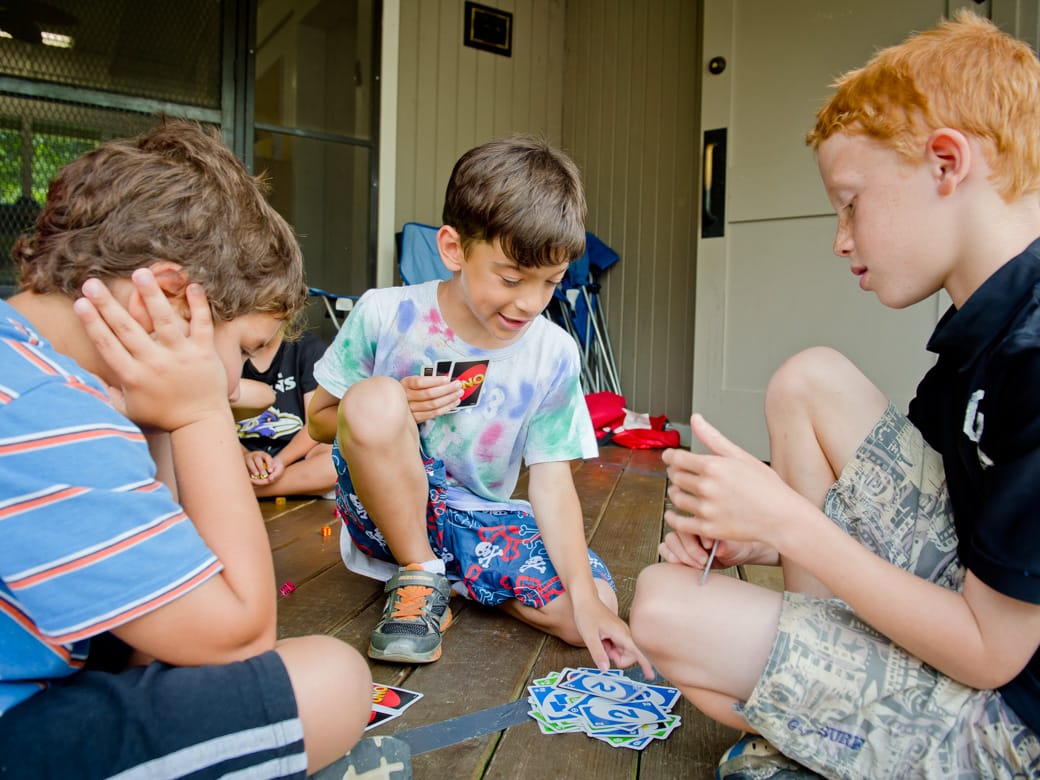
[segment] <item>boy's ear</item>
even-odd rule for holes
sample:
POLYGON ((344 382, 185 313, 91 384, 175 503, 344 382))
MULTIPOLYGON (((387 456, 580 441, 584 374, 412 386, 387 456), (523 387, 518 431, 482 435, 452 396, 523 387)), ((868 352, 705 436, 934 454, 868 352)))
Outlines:
POLYGON ((940 128, 933 131, 926 141, 925 150, 926 163, 929 167, 937 184, 939 195, 946 196, 952 194, 960 183, 967 177, 972 165, 972 148, 966 136, 960 131, 949 128, 940 128))
MULTIPOLYGON (((152 272, 159 286, 163 291, 172 308, 185 319, 189 318, 190 311, 186 299, 186 289, 190 281, 187 272, 177 263, 170 261, 156 261, 148 266, 152 272)), ((126 308, 131 315, 147 332, 151 333, 154 327, 147 309, 135 287, 132 287, 126 308)))
POLYGON ((441 258, 448 270, 454 273, 460 270, 465 260, 465 255, 458 231, 450 225, 443 225, 438 231, 436 239, 439 253, 441 258))

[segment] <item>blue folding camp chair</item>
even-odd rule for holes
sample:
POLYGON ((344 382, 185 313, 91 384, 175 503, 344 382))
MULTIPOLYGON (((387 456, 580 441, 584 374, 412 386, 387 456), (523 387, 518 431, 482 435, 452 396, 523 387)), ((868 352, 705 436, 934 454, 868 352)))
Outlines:
POLYGON ((440 257, 436 242, 436 237, 439 227, 415 222, 409 222, 404 224, 399 235, 398 247, 399 269, 402 281, 406 286, 437 279, 446 280, 451 278, 451 273, 444 265, 440 257))
POLYGON ((599 274, 620 260, 620 255, 591 233, 586 231, 586 249, 582 257, 572 263, 547 310, 548 316, 571 334, 578 344, 582 359, 582 382, 586 393, 609 391, 621 394, 619 378, 607 327, 604 309, 599 295, 601 287, 598 281, 599 274))
POLYGON ((340 328, 356 302, 359 296, 340 295, 314 287, 308 287, 309 297, 321 299, 325 308, 327 316, 331 319, 337 331, 340 328))

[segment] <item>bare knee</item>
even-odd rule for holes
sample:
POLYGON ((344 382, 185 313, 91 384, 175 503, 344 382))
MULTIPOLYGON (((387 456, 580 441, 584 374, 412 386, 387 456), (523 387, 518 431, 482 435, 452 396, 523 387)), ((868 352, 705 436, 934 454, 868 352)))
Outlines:
POLYGON ((659 563, 645 568, 639 574, 629 616, 630 629, 634 640, 641 649, 652 657, 655 653, 656 646, 665 636, 669 619, 674 620, 677 606, 674 602, 673 590, 668 584, 670 580, 668 565, 659 563))
POLYGON ((403 387, 399 382, 389 377, 378 376, 361 380, 350 387, 340 400, 338 412, 338 434, 341 445, 345 444, 365 447, 378 446, 396 437, 400 428, 413 423, 403 387))
POLYGON ((309 771, 314 771, 347 752, 362 735, 369 718, 371 705, 371 675, 367 664, 360 654, 350 646, 330 636, 315 635, 284 640, 276 648, 287 670, 296 700, 298 712, 304 731, 304 739, 309 761, 309 771))
POLYGON ((838 351, 827 347, 813 347, 798 353, 786 360, 774 373, 767 386, 765 400, 767 419, 773 412, 789 413, 792 407, 808 407, 815 403, 834 386, 842 386, 852 374, 862 376, 852 363, 838 351))

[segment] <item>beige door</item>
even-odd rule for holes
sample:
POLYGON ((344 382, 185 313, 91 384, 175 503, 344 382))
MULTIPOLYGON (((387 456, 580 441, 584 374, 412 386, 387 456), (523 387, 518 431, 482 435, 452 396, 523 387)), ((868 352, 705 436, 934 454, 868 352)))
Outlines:
MULTIPOLYGON (((931 27, 955 6, 966 5, 988 13, 988 4, 947 0, 705 0, 702 127, 706 132, 726 128, 724 236, 699 239, 693 406, 737 443, 764 460, 769 457, 763 410, 764 391, 770 375, 785 358, 806 347, 825 344, 843 351, 904 410, 932 359, 924 346, 946 302, 938 296, 899 312, 883 307, 873 294, 860 291, 847 263, 831 254, 836 219, 820 183, 813 153, 803 140, 836 75, 864 63, 878 48, 902 41, 910 31, 931 27)), ((717 177, 723 162, 704 165, 717 177)))

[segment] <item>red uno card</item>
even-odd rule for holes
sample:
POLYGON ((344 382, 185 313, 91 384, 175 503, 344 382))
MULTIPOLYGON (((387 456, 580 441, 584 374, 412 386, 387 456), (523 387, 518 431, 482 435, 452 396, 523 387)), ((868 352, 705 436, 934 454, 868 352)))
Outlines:
POLYGON ((372 710, 366 730, 386 721, 400 716, 409 706, 422 697, 421 693, 410 691, 404 689, 373 683, 372 688, 372 710))
POLYGON ((453 380, 461 381, 463 392, 459 405, 460 408, 471 407, 477 405, 488 370, 489 361, 483 360, 476 360, 472 361, 457 361, 453 364, 450 375, 453 380))

